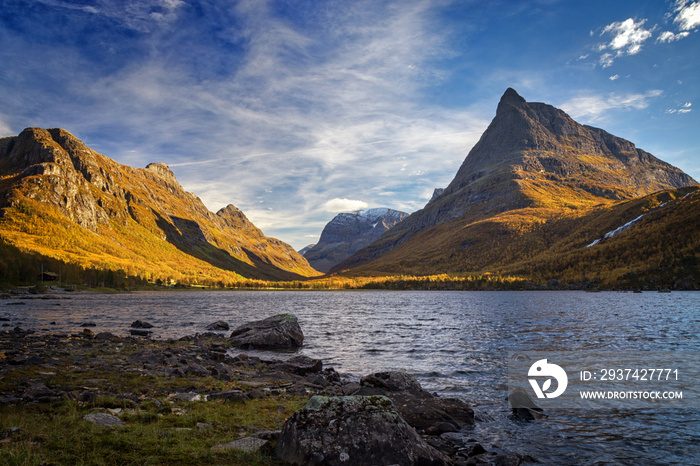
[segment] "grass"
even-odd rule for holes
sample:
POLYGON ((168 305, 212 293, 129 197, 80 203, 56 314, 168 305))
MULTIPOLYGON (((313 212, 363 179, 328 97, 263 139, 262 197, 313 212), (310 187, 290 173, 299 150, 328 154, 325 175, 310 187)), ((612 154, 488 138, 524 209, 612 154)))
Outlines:
POLYGON ((20 352, 52 360, 48 369, 45 365, 0 365, 0 394, 21 396, 26 388, 40 381, 53 390, 65 393, 61 400, 48 403, 21 403, 0 406, 0 465, 57 465, 204 464, 265 465, 278 463, 269 453, 250 454, 229 450, 213 451, 211 447, 259 432, 280 429, 285 420, 308 402, 308 396, 289 395, 283 389, 246 401, 186 401, 176 394, 193 392, 200 395, 236 389, 246 392, 254 389, 242 383, 249 377, 264 381, 264 368, 239 370, 237 379, 225 381, 209 376, 171 377, 141 370, 141 363, 129 361, 141 352, 163 352, 169 350, 201 350, 187 342, 124 339, 117 342, 93 340, 82 336, 43 340, 24 339, 19 346, 3 335, 0 346, 14 349, 0 351, 0 358, 5 359, 20 352), (97 427, 82 418, 87 414, 96 412, 115 413, 127 426, 114 428, 97 427))
POLYGON ((165 401, 146 401, 133 408, 126 408, 121 418, 128 426, 115 428, 97 427, 84 420, 83 415, 119 405, 115 400, 98 399, 87 405, 72 401, 65 401, 42 405, 0 406, 0 435, 13 427, 20 428, 20 433, 5 439, 0 446, 0 463, 10 465, 29 465, 52 464, 90 465, 205 464, 264 465, 277 463, 273 457, 261 453, 251 454, 238 451, 212 451, 211 447, 260 430, 279 429, 284 418, 303 406, 307 399, 285 397, 253 399, 245 403, 165 401), (198 423, 212 425, 203 429, 197 427, 198 423))

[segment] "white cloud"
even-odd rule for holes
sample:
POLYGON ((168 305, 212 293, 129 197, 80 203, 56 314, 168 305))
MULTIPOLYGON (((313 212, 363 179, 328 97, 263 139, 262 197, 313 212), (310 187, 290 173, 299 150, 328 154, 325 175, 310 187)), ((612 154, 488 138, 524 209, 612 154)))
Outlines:
POLYGON ((613 75, 609 77, 609 80, 614 81, 618 79, 619 79, 620 76, 616 74, 617 75, 613 75))
POLYGON ((604 67, 602 68, 606 68, 610 66, 614 63, 614 57, 612 54, 608 53, 604 53, 600 58, 599 63, 604 67))
POLYGON ((663 31, 657 39, 657 42, 662 43, 667 43, 679 40, 687 37, 690 33, 686 31, 681 32, 676 34, 670 31, 663 31))
POLYGON ((692 110, 692 102, 688 102, 684 104, 677 108, 671 109, 669 109, 665 112, 668 114, 683 114, 690 113, 692 110))
POLYGON ((632 17, 624 21, 612 23, 604 28, 601 36, 607 34, 613 35, 611 41, 600 48, 616 50, 619 55, 626 53, 631 55, 639 52, 643 43, 652 36, 651 30, 644 29, 645 18, 637 22, 632 17))
POLYGON ((366 209, 369 207, 369 204, 363 201, 359 200, 355 200, 340 198, 334 198, 324 203, 323 207, 326 212, 336 213, 343 212, 348 212, 366 209))
POLYGON ((587 95, 576 97, 561 104, 561 108, 574 118, 589 121, 596 121, 602 119, 606 113, 612 110, 627 110, 631 109, 640 110, 649 107, 649 100, 660 96, 663 92, 660 90, 651 90, 644 93, 639 93, 619 94, 613 93, 605 96, 601 95, 587 95))
POLYGON ((636 21, 632 18, 628 18, 627 20, 619 22, 614 22, 606 26, 601 32, 600 36, 611 36, 609 41, 598 46, 598 51, 607 51, 600 57, 600 64, 605 68, 612 65, 615 58, 625 55, 632 55, 640 53, 643 43, 652 36, 652 31, 644 28, 646 18, 636 21))
POLYGON ((675 5, 676 16, 673 21, 677 23, 682 31, 689 31, 700 26, 700 2, 690 2, 687 0, 678 0, 675 5))

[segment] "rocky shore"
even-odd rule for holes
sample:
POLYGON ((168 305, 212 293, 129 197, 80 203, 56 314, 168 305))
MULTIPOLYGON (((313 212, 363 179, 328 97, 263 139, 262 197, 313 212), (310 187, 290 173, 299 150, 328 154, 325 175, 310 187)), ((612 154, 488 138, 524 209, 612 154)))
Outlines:
POLYGON ((357 380, 323 366, 323 361, 292 353, 281 353, 279 358, 264 359, 248 355, 240 347, 252 349, 261 344, 268 348, 299 347, 304 338, 294 316, 284 315, 240 326, 229 335, 220 333, 229 325, 222 321, 210 324, 211 331, 174 340, 147 339, 147 322, 134 322, 132 337, 92 332, 89 327, 75 334, 43 334, 19 328, 0 331, 0 462, 27 464, 99 463, 104 464, 144 463, 191 464, 481 464, 517 465, 534 459, 515 453, 488 450, 467 434, 474 424, 474 413, 465 402, 427 393, 411 375, 399 372, 372 373, 357 380))

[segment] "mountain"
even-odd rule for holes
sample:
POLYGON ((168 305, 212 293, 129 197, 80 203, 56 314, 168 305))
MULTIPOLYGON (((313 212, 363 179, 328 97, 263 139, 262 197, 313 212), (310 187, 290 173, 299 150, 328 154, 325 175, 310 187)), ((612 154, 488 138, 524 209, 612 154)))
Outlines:
POLYGON ((310 244, 297 251, 300 255, 304 256, 306 253, 308 251, 316 245, 315 243, 311 244, 310 244))
MULTIPOLYGON (((503 270, 516 262, 527 262, 550 250, 555 243, 583 226, 580 222, 613 210, 619 226, 633 219, 631 210, 614 208, 626 202, 661 191, 696 185, 696 181, 682 171, 635 147, 633 143, 612 135, 601 129, 579 124, 564 112, 550 105, 525 101, 514 89, 508 89, 501 98, 494 119, 467 156, 452 182, 421 210, 413 214, 370 246, 358 252, 334 268, 332 272, 349 271, 353 274, 388 274, 405 273, 422 274, 503 270), (553 225, 561 227, 565 222, 567 231, 556 230, 553 225)), ((591 238, 580 238, 581 244, 569 243, 570 248, 583 247, 609 230, 590 231, 591 238)), ((681 191, 668 195, 674 198, 688 193, 681 191)))
MULTIPOLYGON (((121 271, 121 275, 193 283, 224 281, 232 282, 244 278, 279 280, 318 275, 292 247, 276 239, 266 237, 236 206, 230 205, 215 213, 210 212, 196 195, 184 191, 169 168, 160 162, 140 169, 122 165, 92 150, 64 129, 27 128, 19 136, 0 139, 0 229, 3 246, 21 254, 42 256, 42 260, 53 260, 82 269, 121 271)), ((5 270, 5 278, 13 270, 5 270)))
POLYGON ((305 251, 304 256, 315 270, 325 272, 354 253, 375 241, 383 234, 407 217, 407 213, 386 208, 375 208, 347 213, 341 213, 335 216, 324 228, 317 244, 305 251))

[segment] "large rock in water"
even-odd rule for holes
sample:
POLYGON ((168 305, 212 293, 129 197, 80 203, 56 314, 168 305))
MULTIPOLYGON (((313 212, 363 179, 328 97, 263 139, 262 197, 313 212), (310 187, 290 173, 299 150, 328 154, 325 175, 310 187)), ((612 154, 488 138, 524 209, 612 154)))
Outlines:
POLYGON ((383 395, 391 399, 398 412, 413 428, 432 433, 438 433, 454 431, 474 424, 474 412, 467 404, 460 400, 452 398, 442 398, 432 395, 421 387, 416 378, 404 372, 380 372, 363 377, 360 383, 361 387, 356 395, 383 395))
POLYGON ((313 396, 303 409, 296 412, 284 424, 275 449, 277 456, 285 462, 300 465, 446 465, 447 459, 422 439, 394 409, 390 400, 383 396, 357 396, 333 397, 313 396))
POLYGON ((232 345, 245 349, 274 349, 297 348, 302 346, 304 337, 296 316, 289 314, 280 314, 258 321, 249 322, 240 326, 233 331, 229 339, 232 345))

